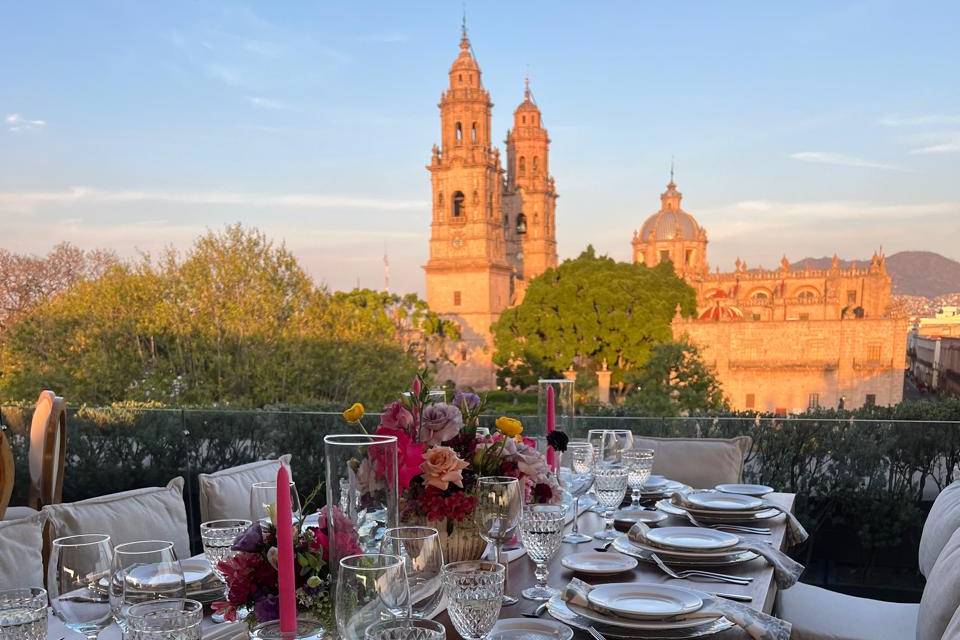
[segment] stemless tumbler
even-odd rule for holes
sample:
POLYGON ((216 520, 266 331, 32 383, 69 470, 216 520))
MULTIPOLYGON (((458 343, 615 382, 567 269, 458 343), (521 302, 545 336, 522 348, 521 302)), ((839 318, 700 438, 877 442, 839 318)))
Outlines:
POLYGON ((443 554, 438 531, 432 527, 418 526, 402 526, 385 530, 381 546, 381 553, 400 556, 404 559, 406 576, 410 592, 411 610, 411 617, 420 619, 431 615, 439 603, 442 596, 440 575, 444 562, 443 554))
POLYGON ((409 590, 404 567, 404 559, 397 555, 379 554, 361 554, 344 557, 340 561, 337 581, 335 587, 335 618, 341 640, 363 640, 365 631, 370 625, 382 620, 400 617, 409 617, 409 590))
POLYGON ((127 611, 132 605, 147 601, 185 597, 185 583, 183 571, 171 541, 148 540, 117 545, 114 550, 111 572, 109 596, 113 616, 122 629, 126 629, 127 611))
POLYGON ((55 615, 70 629, 85 636, 90 640, 95 640, 101 631, 112 622, 112 613, 107 589, 113 556, 110 536, 105 534, 87 534, 57 538, 52 543, 47 579, 51 607, 55 615))

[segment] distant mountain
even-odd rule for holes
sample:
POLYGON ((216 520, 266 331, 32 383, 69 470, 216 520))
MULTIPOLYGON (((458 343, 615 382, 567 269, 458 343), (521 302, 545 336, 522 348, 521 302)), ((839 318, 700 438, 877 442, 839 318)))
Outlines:
MULTIPOLYGON (((920 296, 931 298, 946 294, 960 292, 960 262, 945 257, 937 253, 925 251, 905 251, 886 256, 887 269, 893 279, 893 293, 903 295, 920 296)), ((797 268, 830 269, 831 257, 806 258, 791 265, 797 268)), ((841 266, 845 268, 855 265, 861 267, 869 266, 869 259, 855 261, 841 261, 841 266)))

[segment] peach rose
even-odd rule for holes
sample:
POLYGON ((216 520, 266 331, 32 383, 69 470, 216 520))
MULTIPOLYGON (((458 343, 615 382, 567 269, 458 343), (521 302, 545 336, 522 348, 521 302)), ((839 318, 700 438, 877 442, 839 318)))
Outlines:
POLYGON ((433 446, 424 455, 424 460, 420 467, 424 474, 426 484, 445 491, 451 482, 459 487, 463 488, 462 470, 468 467, 468 463, 458 457, 455 451, 449 447, 439 446, 433 446))

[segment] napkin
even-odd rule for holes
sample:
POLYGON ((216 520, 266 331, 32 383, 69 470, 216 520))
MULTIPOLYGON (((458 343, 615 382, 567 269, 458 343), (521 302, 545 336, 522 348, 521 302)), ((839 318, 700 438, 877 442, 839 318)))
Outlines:
MULTIPOLYGON (((762 509, 774 509, 782 513, 786 516, 786 538, 787 542, 790 546, 794 546, 803 542, 810 536, 796 517, 789 511, 783 507, 767 499, 762 499, 762 509)), ((671 502, 675 505, 684 509, 695 508, 702 508, 687 501, 686 494, 680 493, 675 493, 671 498, 671 502)))
MULTIPOLYGON (((703 606, 695 612, 669 618, 668 620, 714 619, 719 616, 723 616, 746 631, 753 640, 789 640, 792 628, 792 624, 735 602, 715 597, 703 592, 694 591, 703 601, 703 606)), ((593 586, 575 577, 564 589, 563 598, 568 603, 595 610, 587 597, 593 586)))
MULTIPOLYGON (((764 542, 741 538, 739 543, 729 549, 733 551, 751 551, 761 556, 773 566, 775 581, 780 589, 787 589, 793 586, 798 580, 804 569, 803 565, 795 561, 785 554, 764 542)), ((646 538, 650 529, 644 522, 636 522, 627 533, 628 538, 632 541, 655 547, 660 546, 646 538)))

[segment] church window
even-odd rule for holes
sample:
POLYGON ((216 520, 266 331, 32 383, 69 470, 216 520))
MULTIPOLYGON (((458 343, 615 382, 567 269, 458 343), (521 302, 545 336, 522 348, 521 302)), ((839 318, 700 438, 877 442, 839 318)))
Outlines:
POLYGON ((663 262, 670 261, 670 254, 669 250, 660 250, 660 262, 663 262))
POLYGON ((767 293, 763 291, 758 291, 753 293, 751 297, 755 304, 765 304, 769 297, 767 293))
POLYGON ((525 157, 521 156, 518 162, 518 174, 522 177, 526 175, 526 166, 525 157))
POLYGON ((800 292, 797 297, 799 302, 805 304, 812 303, 815 298, 815 293, 809 290, 805 290, 800 292))
POLYGON ((504 214, 504 221, 503 223, 505 228, 509 227, 509 214, 504 214))
POLYGON ((522 123, 525 124, 526 124, 526 116, 522 116, 522 123))
POLYGON ((874 362, 879 361, 881 357, 881 345, 868 345, 868 360, 874 362))
POLYGON ((866 407, 872 407, 876 406, 876 394, 866 394, 865 403, 864 403, 866 407))
POLYGON ((473 191, 472 199, 472 203, 476 205, 477 204, 479 203, 479 198, 477 189, 473 191))
POLYGON ((443 194, 441 191, 438 195, 438 206, 442 207, 444 203, 444 199, 443 194))
POLYGON ((461 123, 457 122, 455 126, 455 138, 456 144, 460 144, 462 142, 463 132, 461 123))
POLYGON ((752 316, 752 320, 755 321, 760 321, 761 319, 761 315, 757 313, 753 313, 752 316))
POLYGON ((478 138, 478 133, 477 124, 475 121, 472 125, 471 130, 471 141, 475 143, 477 142, 478 138))
POLYGON ((539 175, 539 166, 538 157, 534 156, 532 164, 532 169, 534 177, 539 175))
POLYGON ((694 250, 692 249, 685 249, 685 265, 690 266, 693 264, 694 250))
POLYGON ((454 291, 453 294, 453 302, 454 306, 460 306, 461 304, 461 291, 454 291))
POLYGON ((802 321, 809 321, 810 319, 810 314, 808 313, 800 313, 799 316, 799 320, 802 321))
POLYGON ((464 195, 461 191, 456 191, 453 196, 453 204, 452 215, 456 218, 461 216, 463 212, 464 199, 464 195))
POLYGON ((458 82, 462 84, 463 80, 462 74, 458 74, 458 82))
POLYGON ((820 407, 819 394, 817 393, 810 393, 808 397, 808 409, 817 409, 820 407))
POLYGON ((751 393, 746 394, 745 403, 745 409, 755 409, 755 394, 751 393))
POLYGON ((527 229, 526 224, 526 218, 525 214, 521 213, 517 216, 517 221, 516 230, 517 234, 525 234, 527 229))
POLYGON ((857 299, 857 295, 856 290, 847 290, 847 304, 855 304, 857 299))

